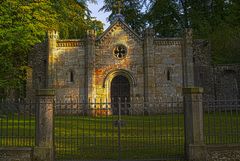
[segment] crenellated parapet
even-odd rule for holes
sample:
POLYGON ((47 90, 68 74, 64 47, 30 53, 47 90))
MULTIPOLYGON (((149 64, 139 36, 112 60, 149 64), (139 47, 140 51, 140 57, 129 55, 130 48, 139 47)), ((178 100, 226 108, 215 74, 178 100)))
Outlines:
POLYGON ((57 30, 49 30, 48 33, 48 39, 59 39, 59 34, 57 30))

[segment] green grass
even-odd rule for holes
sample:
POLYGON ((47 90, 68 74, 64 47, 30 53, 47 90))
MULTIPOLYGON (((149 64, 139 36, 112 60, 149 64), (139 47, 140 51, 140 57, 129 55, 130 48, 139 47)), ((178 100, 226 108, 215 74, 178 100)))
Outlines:
POLYGON ((239 113, 233 112, 214 112, 216 113, 210 112, 212 113, 205 114, 204 117, 204 125, 205 143, 208 144, 223 144, 240 143, 240 117, 239 113))
POLYGON ((1 115, 0 120, 0 146, 28 146, 26 147, 34 146, 35 144, 35 118, 34 116, 30 116, 14 114, 11 114, 7 115, 1 115))
MULTIPOLYGON (((157 116, 123 116, 124 125, 120 129, 120 135, 121 157, 125 159, 147 159, 151 158, 183 156, 184 151, 183 150, 184 141, 183 116, 172 115, 159 115, 157 116)), ((87 159, 117 159, 119 147, 118 144, 118 128, 113 122, 118 119, 116 116, 102 117, 96 117, 84 116, 80 117, 76 116, 62 117, 60 116, 55 119, 55 139, 56 144, 57 158, 71 158, 73 154, 76 158, 87 159)))
MULTIPOLYGON (((125 159, 139 159, 179 157, 184 155, 184 120, 183 115, 171 114, 167 115, 161 114, 163 115, 143 116, 123 116, 124 125, 120 129, 121 158, 125 159)), ((82 116, 55 116, 54 123, 55 129, 54 133, 55 143, 56 158, 61 159, 115 159, 119 156, 118 149, 118 128, 113 122, 117 120, 117 116, 100 117, 82 116)), ((226 112, 224 113, 210 113, 204 115, 204 126, 205 142, 208 144, 219 144, 224 143, 228 144, 233 143, 240 143, 240 116, 236 113, 226 112)), ((9 115, 8 120, 6 116, 2 116, 0 122, 0 146, 35 146, 35 118, 32 116, 26 117, 15 115, 9 115)))

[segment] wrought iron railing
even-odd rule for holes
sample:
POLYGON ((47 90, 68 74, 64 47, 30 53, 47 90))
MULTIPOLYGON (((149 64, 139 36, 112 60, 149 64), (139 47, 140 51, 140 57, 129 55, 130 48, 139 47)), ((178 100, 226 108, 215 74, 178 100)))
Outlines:
POLYGON ((208 100, 210 101, 205 101, 203 102, 204 112, 204 127, 205 143, 208 144, 223 144, 240 143, 240 100, 208 100))
POLYGON ((35 145, 35 134, 36 112, 36 103, 29 101, 16 100, 14 101, 7 100, 3 101, 3 99, 0 103, 0 146, 8 147, 9 146, 20 147, 18 146, 30 147, 35 145))
POLYGON ((182 101, 177 101, 165 102, 157 100, 150 103, 145 102, 141 99, 129 100, 131 101, 120 100, 110 102, 103 100, 96 100, 87 103, 83 101, 71 100, 68 101, 56 102, 55 115, 55 141, 56 159, 72 159, 93 160, 97 159, 101 160, 152 159, 170 159, 180 160, 184 158, 184 123, 182 101))
MULTIPOLYGON (((182 100, 176 100, 166 101, 153 99, 149 102, 143 99, 136 98, 134 99, 112 100, 112 101, 97 99, 85 101, 74 100, 70 99, 62 101, 57 100, 54 104, 54 134, 55 154, 57 159, 111 159, 115 160, 120 158, 123 159, 170 159, 168 158, 180 159, 184 158, 184 109, 182 100)), ((37 103, 29 101, 0 101, 0 147, 16 147, 20 146, 29 147, 35 146, 37 103)), ((203 113, 205 144, 231 144, 240 143, 240 100, 212 100, 203 100, 203 113)))

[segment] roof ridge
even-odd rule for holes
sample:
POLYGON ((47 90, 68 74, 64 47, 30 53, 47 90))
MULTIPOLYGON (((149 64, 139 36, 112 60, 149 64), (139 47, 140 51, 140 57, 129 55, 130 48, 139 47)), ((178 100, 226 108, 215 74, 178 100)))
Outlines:
POLYGON ((112 24, 99 36, 98 36, 96 40, 98 41, 102 41, 100 40, 103 39, 107 34, 108 33, 112 31, 110 30, 113 30, 115 25, 118 23, 120 23, 130 31, 134 36, 135 37, 139 40, 142 40, 142 38, 131 28, 121 19, 119 18, 115 20, 114 20, 112 24))

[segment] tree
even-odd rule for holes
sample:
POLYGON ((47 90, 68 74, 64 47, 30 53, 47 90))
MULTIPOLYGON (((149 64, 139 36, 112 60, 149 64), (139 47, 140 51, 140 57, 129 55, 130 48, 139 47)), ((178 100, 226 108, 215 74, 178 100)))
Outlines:
POLYGON ((22 83, 24 79, 24 72, 26 68, 27 56, 30 48, 37 43, 41 42, 45 36, 45 31, 49 28, 54 28, 56 24, 55 18, 56 14, 52 9, 49 1, 45 0, 37 2, 33 1, 5 0, 1 2, 0 9, 0 66, 0 88, 10 89, 13 88, 20 88, 22 83))
POLYGON ((210 41, 211 39, 214 62, 223 64, 230 63, 239 63, 240 61, 240 50, 239 46, 240 42, 240 15, 239 17, 240 11, 240 1, 236 0, 231 0, 233 1, 215 1, 213 2, 213 6, 214 12, 211 14, 213 14, 213 18, 211 21, 211 25, 212 29, 209 37, 210 41))
MULTIPOLYGON (((142 9, 143 5, 143 0, 125 0, 123 1, 121 13, 125 18, 125 22, 134 30, 139 33, 144 29, 145 25, 143 17, 142 9)), ((109 15, 108 21, 112 22, 114 20, 114 16, 118 13, 117 3, 119 2, 115 0, 104 0, 104 6, 99 10, 107 12, 111 12, 110 17, 109 15)))
POLYGON ((90 16, 90 12, 87 7, 86 2, 87 1, 68 0, 69 1, 63 0, 51 0, 51 1, 53 5, 53 9, 57 12, 58 27, 57 29, 60 33, 60 37, 63 38, 80 38, 84 36, 86 32, 86 30, 90 29, 93 25, 94 22, 92 21, 90 16))
POLYGON ((210 41, 214 63, 240 63, 239 49, 238 45, 240 41, 240 1, 238 0, 197 0, 193 1, 187 0, 150 0, 150 6, 147 12, 146 17, 147 21, 156 31, 159 36, 180 36, 185 28, 193 27, 194 35, 194 39, 206 39, 210 41))
POLYGON ((47 30, 52 29, 60 30, 63 38, 78 38, 84 36, 85 31, 94 27, 100 30, 102 24, 91 20, 86 4, 86 1, 70 0, 67 1, 63 0, 43 0, 39 1, 31 0, 26 1, 18 0, 2 0, 0 3, 0 89, 4 89, 5 91, 11 91, 11 89, 23 89, 24 82, 26 76, 25 72, 27 68, 27 58, 29 52, 34 45, 41 42, 45 39, 47 30))
POLYGON ((181 21, 179 13, 177 4, 173 1, 169 0, 155 0, 150 2, 152 3, 150 6, 148 11, 145 16, 149 25, 153 27, 158 36, 176 36, 180 34, 182 28, 181 27, 181 21))

